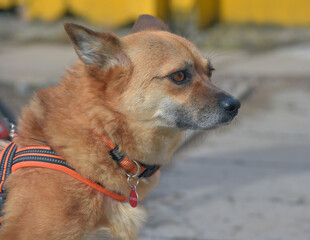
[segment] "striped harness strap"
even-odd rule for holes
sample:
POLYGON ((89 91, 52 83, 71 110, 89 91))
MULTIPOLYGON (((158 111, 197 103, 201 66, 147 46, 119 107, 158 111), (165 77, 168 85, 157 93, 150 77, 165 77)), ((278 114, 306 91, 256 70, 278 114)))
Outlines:
MULTIPOLYGON (((66 163, 66 161, 55 153, 50 147, 46 146, 37 146, 22 148, 18 147, 15 142, 10 142, 3 150, 0 155, 0 210, 1 212, 6 195, 4 184, 6 179, 8 175, 21 168, 30 167, 37 167, 51 169, 59 171, 67 174, 92 187, 106 195, 120 201, 125 201, 127 197, 117 193, 111 191, 105 188, 101 185, 97 183, 91 181, 87 179, 82 176, 66 163)), ((2 217, 2 213, 0 212, 0 217, 2 217)))
MULTIPOLYGON (((85 178, 68 165, 64 159, 58 155, 48 146, 34 146, 22 148, 18 147, 15 142, 12 142, 6 146, 0 154, 0 226, 2 223, 2 212, 1 212, 6 195, 4 183, 8 176, 8 175, 21 168, 30 167, 37 167, 51 169, 59 171, 69 175, 88 185, 106 195, 119 201, 123 201, 128 200, 126 196, 113 192, 105 188, 101 185, 85 178)), ((119 151, 119 147, 101 135, 102 136, 95 135, 106 144, 110 151, 109 152, 113 160, 115 161, 128 173, 134 174, 138 172, 137 165, 139 163, 139 178, 146 178, 152 176, 160 169, 160 165, 148 165, 131 160, 119 151)))

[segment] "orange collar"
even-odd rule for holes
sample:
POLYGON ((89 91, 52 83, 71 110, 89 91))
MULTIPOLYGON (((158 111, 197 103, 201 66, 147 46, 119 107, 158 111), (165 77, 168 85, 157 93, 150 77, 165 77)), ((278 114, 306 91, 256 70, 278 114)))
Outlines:
POLYGON ((129 203, 132 207, 136 207, 139 201, 139 197, 135 187, 137 187, 139 183, 139 179, 142 177, 148 177, 152 176, 160 169, 160 165, 147 165, 142 163, 138 163, 138 162, 134 160, 130 160, 129 158, 119 151, 119 147, 108 139, 103 136, 104 135, 99 135, 94 131, 93 130, 93 134, 106 144, 109 149, 110 149, 109 153, 110 153, 112 159, 117 162, 119 166, 123 168, 126 172, 128 178, 127 179, 128 184, 131 189, 131 192, 129 196, 129 203), (134 181, 135 183, 131 182, 134 181))
POLYGON ((119 151, 119 147, 108 139, 102 135, 97 134, 95 131, 92 131, 94 135, 100 139, 101 141, 105 143, 110 150, 110 154, 113 160, 117 162, 119 166, 123 168, 126 172, 131 174, 134 175, 138 172, 138 168, 140 169, 138 177, 140 178, 143 177, 145 178, 153 176, 160 168, 162 166, 158 165, 149 165, 137 162, 137 161, 130 160, 129 158, 119 151))

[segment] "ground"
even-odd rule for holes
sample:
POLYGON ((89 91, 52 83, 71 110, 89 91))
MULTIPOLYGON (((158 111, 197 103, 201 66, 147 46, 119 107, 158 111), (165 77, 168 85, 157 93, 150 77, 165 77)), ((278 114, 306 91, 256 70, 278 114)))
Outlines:
MULTIPOLYGON (((242 46, 232 49, 223 48, 212 50, 202 47, 202 51, 210 57, 216 70, 213 79, 214 83, 242 99, 242 106, 238 117, 229 126, 206 133, 189 132, 187 140, 174 156, 172 164, 164 168, 160 184, 143 203, 149 212, 149 218, 138 239, 155 240, 159 239, 170 240, 249 240, 310 240, 310 193, 309 189, 310 175, 310 129, 309 125, 310 113, 310 44, 297 41, 277 45, 277 41, 273 41, 268 48, 252 50, 242 46)), ((18 44, 5 41, 0 47, 0 96, 17 116, 20 112, 20 107, 26 103, 35 89, 54 84, 65 73, 64 69, 74 63, 75 55, 71 47, 62 43, 36 43, 18 44)), ((198 41, 203 46, 202 33, 198 41)), ((101 239, 97 236, 92 239, 101 239)))

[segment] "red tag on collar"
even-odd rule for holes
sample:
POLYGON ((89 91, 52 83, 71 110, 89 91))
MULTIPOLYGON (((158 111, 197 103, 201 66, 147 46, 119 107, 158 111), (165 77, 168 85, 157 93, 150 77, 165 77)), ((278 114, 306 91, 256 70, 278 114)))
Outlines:
POLYGON ((129 197, 129 202, 130 204, 133 208, 137 206, 139 199, 138 194, 136 190, 136 187, 132 187, 132 190, 129 197))

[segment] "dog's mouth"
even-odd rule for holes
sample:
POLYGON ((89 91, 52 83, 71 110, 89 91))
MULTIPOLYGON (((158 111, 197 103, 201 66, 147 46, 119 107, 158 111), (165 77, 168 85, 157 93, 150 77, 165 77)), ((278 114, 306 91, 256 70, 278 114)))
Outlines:
POLYGON ((205 126, 201 129, 205 129, 214 128, 222 125, 226 125, 228 124, 235 118, 238 113, 238 111, 241 106, 241 104, 238 99, 235 98, 225 93, 220 93, 216 95, 217 102, 217 106, 216 106, 214 111, 210 111, 205 114, 206 117, 202 117, 202 122, 205 122, 201 124, 205 126), (214 116, 210 118, 209 115, 214 116), (207 121, 210 120, 212 121, 207 121))
POLYGON ((214 128, 222 125, 226 125, 230 123, 236 116, 241 105, 239 101, 235 98, 229 95, 225 94, 219 94, 217 97, 218 100, 216 105, 214 106, 207 105, 199 109, 195 106, 189 107, 185 107, 181 105, 171 104, 171 102, 164 107, 165 110, 160 113, 157 117, 159 119, 167 126, 184 130, 190 129, 197 130, 206 130, 214 128))
POLYGON ((227 112, 216 111, 212 112, 208 111, 208 112, 198 117, 198 119, 193 117, 192 119, 184 118, 180 119, 180 118, 176 119, 175 123, 176 127, 185 130, 189 129, 196 130, 206 130, 216 128, 220 126, 227 125, 235 118, 238 113, 238 110, 234 110, 233 112, 225 113, 227 112))
POLYGON ((218 124, 217 125, 217 126, 226 125, 230 123, 238 114, 238 109, 235 110, 228 113, 222 114, 218 124))

